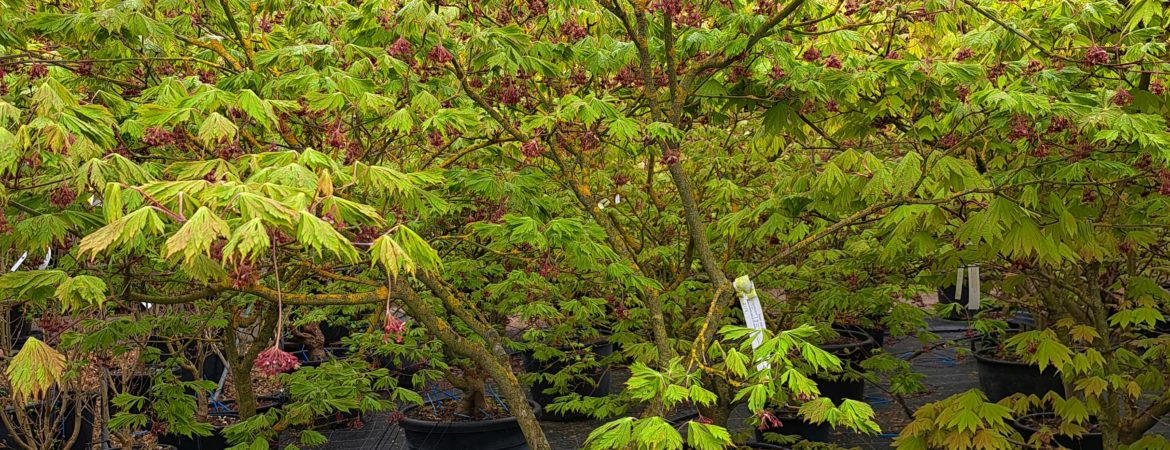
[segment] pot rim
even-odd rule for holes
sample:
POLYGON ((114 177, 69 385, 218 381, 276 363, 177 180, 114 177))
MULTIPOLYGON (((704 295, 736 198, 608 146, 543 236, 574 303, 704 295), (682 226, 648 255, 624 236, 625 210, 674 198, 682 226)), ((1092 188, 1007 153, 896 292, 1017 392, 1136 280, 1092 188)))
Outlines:
POLYGON ((816 344, 817 348, 830 352, 837 350, 841 350, 854 348, 859 349, 864 349, 874 345, 876 342, 873 337, 867 333, 862 331, 846 329, 837 327, 832 327, 833 331, 841 335, 846 335, 863 338, 860 342, 839 344, 816 344))
MULTIPOLYGON (((399 421, 399 425, 408 428, 404 425, 417 429, 422 428, 432 428, 443 427, 449 429, 455 428, 467 431, 480 431, 490 429, 509 424, 513 422, 517 422, 517 418, 513 416, 484 420, 458 421, 437 421, 413 418, 407 415, 408 412, 423 406, 424 405, 412 405, 401 410, 403 416, 399 421)), ((533 409, 533 414, 538 417, 542 409, 539 404, 530 399, 525 399, 533 409)))
POLYGON ((985 355, 988 351, 989 347, 980 345, 976 347, 972 353, 979 362, 1020 367, 1033 367, 1039 369, 1039 365, 1024 362, 1007 360, 985 355))
MULTIPOLYGON (((1020 428, 1035 432, 1041 431, 1039 429, 1025 424, 1021 420, 1032 417, 1057 417, 1056 413, 1051 411, 1041 411, 1024 415, 1017 418, 1013 419, 1013 423, 1020 428)), ((1074 436, 1059 434, 1057 436, 1068 438, 1077 439, 1083 438, 1087 436, 1099 436, 1103 434, 1100 432, 1085 432, 1078 436, 1074 436)), ((1096 418, 1090 415, 1089 423, 1097 423, 1096 418)))

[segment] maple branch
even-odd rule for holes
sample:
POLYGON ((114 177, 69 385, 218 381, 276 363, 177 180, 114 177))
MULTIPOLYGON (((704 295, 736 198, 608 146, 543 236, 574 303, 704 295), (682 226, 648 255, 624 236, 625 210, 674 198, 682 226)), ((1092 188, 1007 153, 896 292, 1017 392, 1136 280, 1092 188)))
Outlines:
POLYGON ((804 4, 806 0, 794 0, 775 14, 771 16, 750 35, 746 44, 740 51, 732 55, 726 55, 720 59, 715 59, 715 55, 710 56, 701 64, 690 71, 683 85, 689 90, 696 78, 706 71, 725 68, 748 52, 776 26, 783 20, 789 17, 804 4))

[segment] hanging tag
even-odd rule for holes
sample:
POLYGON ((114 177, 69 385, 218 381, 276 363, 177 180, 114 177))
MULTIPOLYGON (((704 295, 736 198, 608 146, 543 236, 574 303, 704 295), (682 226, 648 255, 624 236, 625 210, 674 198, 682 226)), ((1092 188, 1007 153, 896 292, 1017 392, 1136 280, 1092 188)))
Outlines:
POLYGON ((967 310, 979 310, 981 301, 979 267, 974 264, 968 267, 968 277, 969 301, 967 305, 967 310))
POLYGON ((621 202, 621 198, 620 194, 615 194, 614 204, 620 204, 621 202))
POLYGON ((957 269, 957 276, 955 286, 953 292, 953 299, 954 303, 958 303, 961 301, 962 291, 963 293, 964 278, 965 272, 963 267, 957 269))
POLYGON ((28 253, 29 252, 24 252, 18 259, 12 267, 11 266, 10 272, 14 272, 20 268, 25 260, 27 259, 28 253))
POLYGON ((45 270, 49 265, 51 261, 52 257, 52 250, 50 247, 47 251, 45 258, 41 265, 37 268, 40 270, 45 270))
MULTIPOLYGON (((763 343, 763 332, 766 328, 764 316, 758 295, 749 277, 745 275, 738 278, 734 281, 734 286, 737 292, 740 296, 742 310, 746 327, 760 331, 755 333, 752 342, 752 346, 753 350, 758 348, 763 343)), ((756 365, 758 370, 766 370, 770 369, 770 364, 766 361, 762 361, 756 365)))

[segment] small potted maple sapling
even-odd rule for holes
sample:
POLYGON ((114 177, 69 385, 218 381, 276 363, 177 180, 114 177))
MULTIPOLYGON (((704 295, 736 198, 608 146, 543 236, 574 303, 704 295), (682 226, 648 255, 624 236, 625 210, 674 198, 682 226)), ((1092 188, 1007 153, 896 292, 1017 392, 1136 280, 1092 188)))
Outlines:
MULTIPOLYGON (((835 328, 800 337, 819 350, 833 356, 831 366, 827 367, 816 364, 817 352, 811 352, 801 358, 793 358, 787 363, 800 370, 815 387, 815 395, 828 400, 828 406, 836 405, 840 406, 864 401, 867 379, 862 363, 873 355, 875 344, 872 337, 862 331, 840 328, 835 328)), ((757 429, 757 438, 771 437, 770 441, 787 441, 774 435, 795 435, 807 440, 818 442, 828 442, 830 432, 835 425, 826 421, 806 418, 800 412, 803 402, 809 400, 811 391, 772 405, 774 408, 758 415, 760 420, 757 429)))
MULTIPOLYGON (((83 380, 84 356, 73 347, 62 353, 37 337, 28 337, 19 349, 3 349, 0 356, 0 445, 21 450, 45 450, 61 448, 76 450, 83 450, 89 447, 94 435, 98 389, 100 385, 83 380)), ((58 331, 45 330, 50 341, 57 341, 58 331)))
MULTIPOLYGON (((1050 392, 1065 395, 1065 385, 1060 373, 1053 366, 1043 367, 1031 361, 1028 355, 1036 353, 1037 348, 1026 346, 1022 348, 1011 344, 1013 337, 1023 331, 1018 325, 1003 320, 1007 314, 1005 310, 1019 311, 1025 308, 1036 308, 1034 304, 1022 300, 1026 298, 1014 289, 1007 289, 1001 296, 1015 297, 1015 301, 1002 301, 989 299, 979 313, 973 316, 971 350, 975 359, 980 388, 990 402, 996 402, 1016 394, 1031 395, 1043 397, 1050 392)), ((1048 322, 1041 316, 1033 328, 1042 330, 1047 328, 1048 322)))
MULTIPOLYGON (((543 420, 580 420, 591 417, 597 409, 589 407, 587 397, 605 397, 611 393, 611 367, 621 355, 614 353, 614 343, 609 340, 611 331, 588 328, 576 320, 568 320, 560 323, 544 323, 542 327, 528 329, 522 338, 529 343, 529 348, 524 354, 525 376, 520 377, 531 385, 531 396, 544 410, 543 420), (563 404, 562 399, 576 404, 563 404)), ((571 300, 563 301, 558 304, 567 315, 575 319, 588 318, 589 313, 581 309, 592 303, 596 314, 602 312, 606 301, 582 296, 571 300)))
POLYGON ((573 269, 554 267, 547 258, 538 269, 530 272, 520 271, 504 279, 486 286, 484 292, 506 317, 513 317, 522 322, 524 327, 518 338, 523 349, 522 356, 524 373, 520 378, 530 386, 530 395, 543 409, 542 419, 556 421, 585 419, 604 409, 598 402, 610 394, 611 366, 622 356, 615 353, 611 330, 597 327, 608 319, 609 300, 578 292, 582 285, 593 287, 591 283, 584 282, 582 272, 562 275, 560 271, 573 269))
MULTIPOLYGON (((814 373, 841 371, 843 361, 809 341, 821 338, 818 329, 807 325, 778 332, 728 325, 720 330, 721 344, 712 348, 721 358, 712 367, 700 368, 703 356, 696 353, 674 359, 666 372, 657 371, 641 363, 631 364, 631 377, 626 383, 626 394, 636 399, 647 399, 666 392, 664 408, 673 408, 683 404, 710 405, 717 399, 702 380, 700 373, 715 373, 734 382, 736 403, 745 403, 751 416, 748 421, 766 438, 789 440, 770 432, 783 424, 780 417, 792 412, 790 420, 845 428, 864 433, 877 433, 880 427, 873 421, 873 409, 860 400, 845 399, 837 403, 821 395, 818 384, 809 377, 814 373)), ((712 423, 710 419, 698 415, 688 421, 673 426, 660 417, 629 417, 613 420, 592 431, 585 445, 587 449, 623 449, 629 442, 647 440, 680 446, 685 442, 689 448, 727 448, 736 446, 727 428, 712 423)))

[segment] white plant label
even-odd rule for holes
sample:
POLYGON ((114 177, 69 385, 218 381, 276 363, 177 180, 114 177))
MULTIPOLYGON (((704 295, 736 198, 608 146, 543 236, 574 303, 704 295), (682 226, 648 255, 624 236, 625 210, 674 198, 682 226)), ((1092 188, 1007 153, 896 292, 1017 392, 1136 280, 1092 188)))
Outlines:
POLYGON ((966 278, 966 289, 968 290, 969 298, 966 308, 969 310, 976 310, 980 309, 981 301, 981 292, 979 268, 976 264, 957 269, 957 274, 954 294, 957 300, 961 298, 961 294, 964 288, 964 278, 966 278))
MULTIPOLYGON (((737 278, 734 282, 734 286, 740 297, 741 303, 741 308, 746 326, 754 330, 759 330, 754 335, 752 342, 753 349, 757 349, 763 343, 763 331, 766 330, 766 324, 760 301, 754 285, 747 275, 737 278)), ((766 370, 770 369, 770 364, 766 361, 761 361, 756 368, 760 370, 766 370)))
POLYGON ((14 272, 18 270, 22 266, 28 255, 28 252, 24 252, 18 259, 12 267, 11 266, 10 272, 14 272))
MULTIPOLYGON (((14 272, 18 270, 24 263, 28 256, 28 252, 24 252, 10 269, 10 272, 14 272)), ((49 265, 52 259, 52 250, 50 247, 47 251, 45 258, 38 268, 38 270, 45 270, 49 265)))

